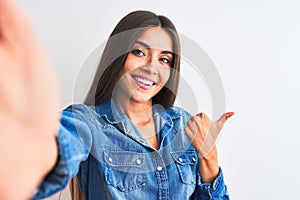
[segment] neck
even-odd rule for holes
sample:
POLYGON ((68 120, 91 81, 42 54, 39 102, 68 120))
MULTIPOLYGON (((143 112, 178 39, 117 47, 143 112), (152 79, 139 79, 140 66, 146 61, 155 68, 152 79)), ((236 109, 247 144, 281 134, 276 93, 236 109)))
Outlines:
POLYGON ((155 130, 155 123, 153 118, 152 107, 152 100, 150 100, 146 102, 138 102, 131 99, 128 101, 124 101, 120 100, 123 98, 117 98, 116 102, 119 106, 122 111, 135 125, 139 130, 142 135, 152 147, 156 149, 156 150, 159 149, 159 146, 155 130))
POLYGON ((129 102, 119 101, 117 101, 117 103, 124 114, 127 115, 128 118, 132 120, 135 125, 139 127, 144 127, 152 123, 153 122, 152 109, 152 100, 150 100, 146 102, 138 102, 131 100, 127 101, 129 102))

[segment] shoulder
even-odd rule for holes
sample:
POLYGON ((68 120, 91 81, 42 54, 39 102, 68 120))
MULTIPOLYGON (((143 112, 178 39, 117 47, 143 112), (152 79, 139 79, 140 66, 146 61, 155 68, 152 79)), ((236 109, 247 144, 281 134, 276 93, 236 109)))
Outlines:
POLYGON ((66 108, 61 111, 66 112, 75 112, 79 113, 94 112, 95 110, 95 106, 91 106, 83 104, 72 104, 66 107, 66 108))
POLYGON ((72 104, 68 106, 64 109, 63 108, 63 112, 88 112, 94 110, 95 110, 95 106, 90 106, 83 104, 72 104))
POLYGON ((72 104, 66 107, 66 108, 62 110, 62 116, 76 118, 91 118, 96 115, 95 106, 90 106, 82 104, 72 104))
POLYGON ((175 107, 171 107, 166 109, 166 113, 172 118, 188 118, 188 120, 191 116, 191 114, 183 108, 174 106, 175 107))
POLYGON ((181 121, 184 123, 190 119, 191 118, 191 114, 183 108, 179 107, 175 107, 175 106, 167 108, 163 108, 161 105, 157 105, 157 104, 153 106, 154 114, 155 115, 160 116, 160 118, 162 118, 170 122, 170 124, 172 120, 173 122, 177 121, 181 121))

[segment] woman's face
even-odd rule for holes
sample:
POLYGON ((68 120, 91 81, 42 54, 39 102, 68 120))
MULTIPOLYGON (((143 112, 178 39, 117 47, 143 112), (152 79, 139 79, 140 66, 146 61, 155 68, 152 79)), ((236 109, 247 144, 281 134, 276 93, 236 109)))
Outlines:
POLYGON ((173 59, 172 42, 171 38, 167 32, 163 29, 158 27, 150 27, 140 36, 134 44, 126 59, 122 73, 122 76, 119 83, 121 88, 120 92, 132 101, 139 102, 148 102, 161 90, 168 80, 170 75, 171 65, 173 59))

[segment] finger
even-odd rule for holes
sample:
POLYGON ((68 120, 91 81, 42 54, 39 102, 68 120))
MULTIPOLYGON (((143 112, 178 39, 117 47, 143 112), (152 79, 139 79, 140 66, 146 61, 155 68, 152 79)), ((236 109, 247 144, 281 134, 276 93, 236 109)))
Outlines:
POLYGON ((198 120, 196 119, 200 117, 196 116, 192 116, 188 122, 187 121, 187 126, 191 128, 193 131, 194 129, 194 131, 196 134, 198 129, 199 123, 199 118, 198 120))
POLYGON ((186 126, 185 128, 184 126, 184 131, 191 142, 192 142, 195 136, 193 131, 192 131, 190 127, 186 126))
POLYGON ((201 125, 204 129, 204 131, 206 127, 207 132, 208 132, 211 126, 211 122, 212 122, 210 118, 206 113, 202 112, 196 115, 199 118, 197 118, 199 125, 201 125))
POLYGON ((196 116, 199 116, 200 118, 204 118, 202 119, 209 117, 203 112, 198 113, 196 116))
POLYGON ((0 42, 20 42, 19 40, 24 37, 22 35, 26 34, 31 31, 30 27, 28 18, 25 14, 15 2, 11 0, 0 0, 0 42))
POLYGON ((201 135, 199 135, 195 134, 194 130, 187 126, 185 127, 184 128, 185 133, 188 138, 190 142, 194 147, 197 151, 200 151, 202 145, 204 140, 205 140, 203 136, 201 135))
POLYGON ((223 114, 216 122, 220 127, 223 127, 224 123, 232 116, 236 113, 233 112, 227 112, 223 114))
POLYGON ((208 123, 210 124, 211 122, 211 120, 207 114, 203 112, 200 113, 195 116, 198 116, 200 119, 201 121, 202 119, 205 124, 208 123))
POLYGON ((184 132, 188 135, 190 135, 190 131, 188 126, 185 126, 184 128, 184 132))

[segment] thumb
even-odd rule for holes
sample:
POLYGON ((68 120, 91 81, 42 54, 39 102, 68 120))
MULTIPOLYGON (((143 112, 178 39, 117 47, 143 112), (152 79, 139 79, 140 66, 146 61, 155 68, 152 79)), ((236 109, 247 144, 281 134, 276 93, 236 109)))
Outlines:
POLYGON ((27 16, 20 7, 20 6, 15 3, 14 1, 8 0, 0 0, 0 6, 1 10, 0 15, 0 36, 1 40, 5 40, 5 42, 21 42, 25 41, 24 33, 25 34, 27 34, 32 33, 31 28, 31 26, 29 20, 27 16))
POLYGON ((216 122, 220 127, 223 127, 224 124, 227 120, 228 119, 236 113, 233 112, 227 112, 223 114, 216 122))

